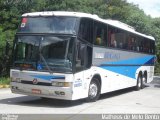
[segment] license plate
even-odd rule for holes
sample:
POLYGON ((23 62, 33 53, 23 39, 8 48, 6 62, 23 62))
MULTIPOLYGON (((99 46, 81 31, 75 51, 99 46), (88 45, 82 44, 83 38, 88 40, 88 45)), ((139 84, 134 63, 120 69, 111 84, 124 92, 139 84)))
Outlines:
POLYGON ((41 94, 41 90, 37 89, 32 89, 32 93, 35 94, 41 94))

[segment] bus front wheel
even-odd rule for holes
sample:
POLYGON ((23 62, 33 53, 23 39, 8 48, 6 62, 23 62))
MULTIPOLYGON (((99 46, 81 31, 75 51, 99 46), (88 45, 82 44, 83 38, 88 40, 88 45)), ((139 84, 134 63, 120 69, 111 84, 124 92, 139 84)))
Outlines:
POLYGON ((94 78, 93 78, 89 86, 88 96, 86 100, 88 102, 95 102, 97 99, 98 101, 98 99, 100 95, 100 84, 98 80, 94 78))

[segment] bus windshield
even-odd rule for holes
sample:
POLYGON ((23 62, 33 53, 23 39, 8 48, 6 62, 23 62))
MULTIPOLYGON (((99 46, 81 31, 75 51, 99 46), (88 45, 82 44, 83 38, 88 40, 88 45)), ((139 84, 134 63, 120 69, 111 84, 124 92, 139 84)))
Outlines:
POLYGON ((76 34, 76 29, 75 31, 76 23, 76 19, 78 18, 74 17, 60 16, 50 16, 44 17, 44 16, 42 17, 23 17, 21 23, 20 28, 19 26, 18 32, 33 33, 56 33, 60 34, 58 33, 69 34, 76 34))
POLYGON ((72 37, 52 36, 19 36, 16 38, 15 49, 14 47, 15 52, 14 56, 15 56, 14 62, 14 66, 20 69, 31 70, 46 71, 50 70, 54 72, 72 72, 73 52, 73 41, 72 37))

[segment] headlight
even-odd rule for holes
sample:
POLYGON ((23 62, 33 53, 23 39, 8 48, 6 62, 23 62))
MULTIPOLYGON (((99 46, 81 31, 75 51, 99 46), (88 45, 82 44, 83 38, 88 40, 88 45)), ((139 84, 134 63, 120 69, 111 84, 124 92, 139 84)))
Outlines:
POLYGON ((13 71, 12 72, 11 77, 16 78, 20 77, 19 76, 19 72, 13 71))
POLYGON ((12 76, 11 81, 14 82, 21 82, 21 79, 19 78, 13 78, 12 76))
POLYGON ((59 82, 53 81, 52 84, 52 86, 61 87, 69 87, 71 83, 69 82, 59 82))

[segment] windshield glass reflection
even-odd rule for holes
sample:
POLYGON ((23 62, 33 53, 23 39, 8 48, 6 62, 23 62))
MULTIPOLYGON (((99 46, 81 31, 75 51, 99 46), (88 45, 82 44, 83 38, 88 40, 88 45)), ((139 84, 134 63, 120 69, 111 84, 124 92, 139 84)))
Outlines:
POLYGON ((15 61, 14 63, 17 68, 29 69, 36 69, 40 71, 43 71, 48 70, 48 66, 52 71, 71 72, 72 70, 73 52, 73 39, 72 41, 71 37, 64 37, 46 36, 48 37, 40 36, 20 36, 17 38, 17 42, 15 45, 15 61))

